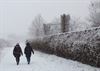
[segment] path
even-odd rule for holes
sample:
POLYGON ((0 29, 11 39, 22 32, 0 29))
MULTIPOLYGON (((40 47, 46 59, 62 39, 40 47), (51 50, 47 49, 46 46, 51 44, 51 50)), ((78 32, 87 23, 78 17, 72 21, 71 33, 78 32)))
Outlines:
MULTIPOLYGON (((82 64, 78 62, 70 60, 69 60, 55 56, 56 55, 50 55, 35 51, 35 53, 32 57, 32 61, 31 61, 30 65, 27 64, 25 56, 22 56, 21 59, 20 64, 17 66, 15 62, 15 60, 12 54, 12 52, 13 48, 5 48, 2 53, 2 56, 0 57, 1 59, 0 67, 0 71, 100 71, 100 69, 98 68, 92 67, 88 65, 82 64)), ((22 47, 24 47, 23 44, 22 47)))

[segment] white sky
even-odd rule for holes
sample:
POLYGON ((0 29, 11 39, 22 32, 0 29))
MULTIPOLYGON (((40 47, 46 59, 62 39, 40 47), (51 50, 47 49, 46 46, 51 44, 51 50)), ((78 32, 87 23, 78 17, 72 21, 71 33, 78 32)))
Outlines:
POLYGON ((32 21, 36 15, 41 14, 44 19, 49 22, 53 20, 54 18, 59 16, 64 13, 68 14, 72 14, 70 15, 77 17, 81 17, 83 18, 88 15, 88 5, 90 2, 90 0, 0 0, 0 37, 4 37, 10 34, 25 35, 26 35, 29 30, 28 29, 30 25, 32 22, 32 21))

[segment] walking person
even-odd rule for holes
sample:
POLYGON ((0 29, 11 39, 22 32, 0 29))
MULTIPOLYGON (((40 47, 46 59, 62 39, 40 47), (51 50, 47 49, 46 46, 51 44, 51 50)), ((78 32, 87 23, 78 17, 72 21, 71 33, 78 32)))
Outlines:
POLYGON ((20 56, 23 55, 22 50, 19 44, 20 43, 17 43, 14 48, 13 50, 13 54, 16 60, 17 65, 19 65, 20 60, 20 56))
POLYGON ((35 54, 34 53, 34 52, 29 42, 27 42, 25 47, 24 52, 25 53, 28 64, 30 64, 30 59, 31 61, 30 57, 31 59, 31 53, 35 54))

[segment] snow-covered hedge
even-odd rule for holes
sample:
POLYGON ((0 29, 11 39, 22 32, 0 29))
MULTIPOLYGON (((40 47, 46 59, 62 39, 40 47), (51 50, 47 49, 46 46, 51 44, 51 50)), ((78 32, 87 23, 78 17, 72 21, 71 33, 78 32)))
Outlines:
POLYGON ((53 35, 45 37, 43 39, 32 42, 33 48, 44 52, 54 54, 58 56, 64 57, 65 58, 79 61, 83 63, 92 65, 93 66, 100 67, 100 27, 96 28, 94 28, 82 31, 72 32, 71 32, 60 34, 53 35))

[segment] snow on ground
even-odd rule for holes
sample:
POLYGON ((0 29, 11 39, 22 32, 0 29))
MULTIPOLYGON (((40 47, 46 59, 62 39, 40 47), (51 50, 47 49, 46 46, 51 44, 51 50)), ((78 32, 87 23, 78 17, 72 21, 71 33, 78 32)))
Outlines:
MULTIPOLYGON (((36 50, 34 55, 32 55, 32 57, 31 64, 29 65, 27 64, 25 56, 22 56, 21 59, 20 64, 17 66, 15 62, 15 60, 12 54, 13 47, 11 48, 5 48, 2 52, 2 56, 0 58, 1 58, 0 67, 0 71, 100 71, 100 68, 97 68, 93 67, 83 64, 80 63, 75 61, 69 60, 62 58, 58 57, 54 55, 45 54, 37 51, 36 50)), ((24 45, 21 46, 24 47, 24 45)))

